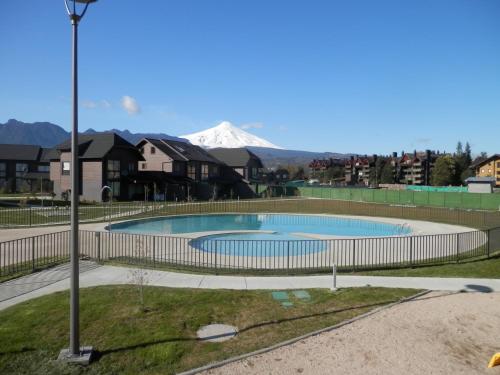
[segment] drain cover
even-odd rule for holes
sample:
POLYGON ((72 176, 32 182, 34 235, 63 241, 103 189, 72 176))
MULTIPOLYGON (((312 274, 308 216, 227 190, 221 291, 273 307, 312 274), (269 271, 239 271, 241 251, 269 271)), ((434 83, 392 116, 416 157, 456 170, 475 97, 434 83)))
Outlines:
POLYGON ((215 342, 221 342, 229 340, 235 337, 238 332, 237 328, 233 326, 229 325, 221 324, 212 324, 201 327, 197 332, 197 336, 200 340, 204 341, 215 342))

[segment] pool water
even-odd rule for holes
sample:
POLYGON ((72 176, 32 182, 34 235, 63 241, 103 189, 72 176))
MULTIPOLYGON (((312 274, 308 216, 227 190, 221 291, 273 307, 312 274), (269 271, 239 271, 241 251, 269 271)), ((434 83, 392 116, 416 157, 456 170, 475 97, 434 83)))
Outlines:
POLYGON ((289 214, 214 214, 212 215, 193 215, 153 218, 119 223, 111 225, 111 231, 139 234, 147 234, 160 235, 207 232, 267 231, 269 233, 223 233, 206 235, 190 240, 190 245, 195 248, 206 252, 230 255, 259 256, 259 257, 300 255, 324 251, 327 245, 325 241, 317 240, 301 235, 301 233, 353 237, 372 237, 405 235, 410 233, 410 227, 367 220, 345 218, 332 216, 289 214))
POLYGON ((344 218, 332 216, 288 214, 217 214, 215 215, 192 215, 154 218, 118 223, 111 226, 112 231, 140 234, 177 234, 198 232, 229 231, 270 231, 278 233, 272 235, 264 234, 255 235, 243 234, 238 234, 238 239, 291 239, 290 233, 305 233, 340 236, 390 236, 407 234, 410 232, 409 228, 398 225, 367 220, 344 218))

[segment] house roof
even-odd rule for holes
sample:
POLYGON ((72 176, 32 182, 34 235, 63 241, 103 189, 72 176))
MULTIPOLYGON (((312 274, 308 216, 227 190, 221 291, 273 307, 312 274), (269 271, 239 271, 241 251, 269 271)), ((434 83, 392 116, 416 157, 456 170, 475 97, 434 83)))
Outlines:
POLYGON ((11 144, 0 144, 0 160, 9 160, 32 161, 45 161, 41 160, 45 150, 49 149, 44 149, 39 146, 33 145, 11 144))
MULTIPOLYGON (((137 150, 133 145, 115 133, 111 132, 102 132, 104 133, 80 134, 78 138, 79 156, 82 159, 102 159, 110 152, 112 148, 117 147, 137 150)), ((71 147, 71 139, 69 139, 56 147, 57 150, 62 151, 70 151, 71 147)), ((51 155, 51 159, 58 159, 60 155, 51 155)))
POLYGON ((174 160, 183 161, 197 161, 221 164, 221 161, 215 158, 202 148, 198 146, 185 142, 163 139, 145 138, 136 145, 138 146, 147 141, 149 142, 174 160))
POLYGON ((251 159, 257 160, 259 163, 261 168, 263 167, 262 163, 259 157, 252 152, 245 148, 216 148, 209 150, 209 153, 226 164, 231 167, 241 167, 246 166, 251 159))
POLYGON ((487 158, 479 158, 474 161, 471 166, 471 167, 475 168, 480 167, 480 166, 491 162, 491 161, 500 159, 500 154, 495 154, 487 158))
POLYGON ((489 177, 480 176, 476 177, 470 177, 465 180, 466 183, 495 183, 496 181, 495 177, 489 177))

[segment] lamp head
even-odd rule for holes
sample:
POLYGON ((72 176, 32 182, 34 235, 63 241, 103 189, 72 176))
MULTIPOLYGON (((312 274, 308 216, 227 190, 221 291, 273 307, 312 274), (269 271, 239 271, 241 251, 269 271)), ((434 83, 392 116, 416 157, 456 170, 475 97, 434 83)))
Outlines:
POLYGON ((78 22, 84 15, 87 9, 89 4, 96 2, 98 0, 64 0, 66 8, 67 11, 69 16, 72 21, 72 23, 78 23, 78 22), (81 7, 77 7, 77 3, 82 5, 81 7))

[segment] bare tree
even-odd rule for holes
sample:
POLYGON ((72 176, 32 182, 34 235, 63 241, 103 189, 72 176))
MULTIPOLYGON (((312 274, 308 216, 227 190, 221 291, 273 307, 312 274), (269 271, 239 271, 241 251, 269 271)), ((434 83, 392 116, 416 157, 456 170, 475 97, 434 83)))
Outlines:
MULTIPOLYGON (((132 283, 136 288, 138 293, 139 305, 140 309, 144 312, 147 311, 145 299, 145 288, 149 282, 149 274, 148 270, 140 266, 130 269, 130 279, 132 283)), ((146 259, 148 254, 142 239, 137 238, 133 250, 133 256, 139 265, 146 259)))

